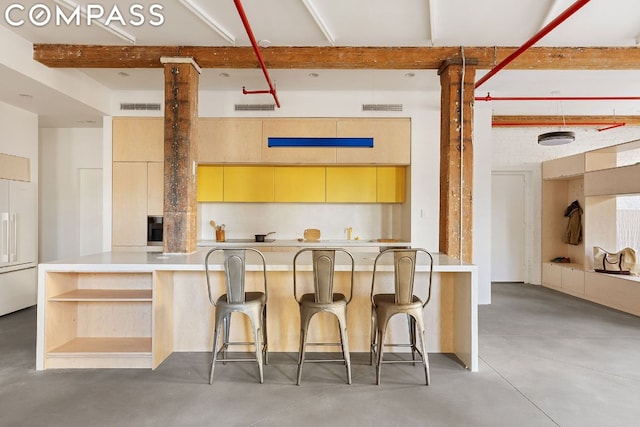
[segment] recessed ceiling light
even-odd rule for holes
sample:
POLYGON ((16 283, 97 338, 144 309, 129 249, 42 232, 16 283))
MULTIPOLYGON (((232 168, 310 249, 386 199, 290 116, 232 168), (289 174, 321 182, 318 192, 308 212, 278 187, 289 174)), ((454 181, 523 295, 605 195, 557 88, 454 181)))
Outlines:
POLYGON ((119 71, 121 72, 118 72, 118 76, 123 77, 128 77, 131 75, 128 73, 123 71, 119 71))
POLYGON ((223 78, 227 78, 230 77, 230 74, 229 74, 225 72, 221 72, 220 74, 219 72, 219 76, 223 78))
POLYGON ((24 98, 33 98, 33 95, 24 93, 20 93, 20 94, 17 95, 24 98))
POLYGON ((271 42, 269 40, 263 39, 258 41, 258 45, 263 48, 267 48, 271 46, 271 42))
POLYGON ((309 73, 308 76, 312 78, 316 78, 320 76, 319 75, 318 73, 309 73))
POLYGON ((409 72, 405 74, 405 77, 410 78, 411 78, 415 77, 415 73, 411 72, 409 72))

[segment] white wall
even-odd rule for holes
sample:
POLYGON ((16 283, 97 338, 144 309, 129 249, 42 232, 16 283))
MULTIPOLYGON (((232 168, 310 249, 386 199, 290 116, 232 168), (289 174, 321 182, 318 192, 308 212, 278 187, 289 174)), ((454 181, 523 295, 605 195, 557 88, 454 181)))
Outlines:
POLYGON ((0 152, 13 155, 30 158, 31 160, 31 181, 37 183, 38 181, 38 119, 37 115, 0 102, 0 152))
POLYGON ((546 147, 537 145, 537 137, 540 133, 549 132, 548 128, 525 128, 494 128, 492 132, 491 167, 493 171, 521 171, 531 178, 525 185, 525 200, 529 202, 525 208, 532 221, 526 224, 525 241, 529 243, 530 257, 527 257, 525 269, 527 283, 541 284, 541 162, 616 144, 640 139, 640 127, 622 127, 602 132, 591 128, 575 128, 576 136, 575 142, 564 146, 546 147))
MULTIPOLYGON (((81 169, 102 170, 102 129, 62 129, 42 128, 40 132, 40 151, 41 161, 40 170, 41 180, 40 203, 40 261, 45 262, 82 255, 80 230, 81 218, 80 206, 81 178, 81 169)), ((102 228, 88 231, 92 234, 81 236, 86 240, 95 240, 99 248, 102 242, 102 228)))

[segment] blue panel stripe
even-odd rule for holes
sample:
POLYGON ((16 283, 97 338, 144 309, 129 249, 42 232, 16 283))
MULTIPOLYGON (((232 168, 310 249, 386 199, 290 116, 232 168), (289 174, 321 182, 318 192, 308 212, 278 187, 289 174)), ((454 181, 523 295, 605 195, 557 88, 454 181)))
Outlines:
POLYGON ((360 137, 356 138, 336 137, 268 137, 268 147, 357 147, 372 148, 374 141, 373 137, 360 137))

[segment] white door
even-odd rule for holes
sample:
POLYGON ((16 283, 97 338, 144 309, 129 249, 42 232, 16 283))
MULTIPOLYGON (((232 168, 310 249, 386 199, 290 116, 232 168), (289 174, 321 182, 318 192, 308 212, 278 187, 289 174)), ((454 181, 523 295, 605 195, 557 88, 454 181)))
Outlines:
POLYGON ((492 282, 524 282, 525 278, 524 242, 525 228, 524 206, 525 178, 524 174, 513 173, 493 173, 492 178, 492 222, 491 226, 492 234, 491 240, 492 244, 491 265, 492 282))

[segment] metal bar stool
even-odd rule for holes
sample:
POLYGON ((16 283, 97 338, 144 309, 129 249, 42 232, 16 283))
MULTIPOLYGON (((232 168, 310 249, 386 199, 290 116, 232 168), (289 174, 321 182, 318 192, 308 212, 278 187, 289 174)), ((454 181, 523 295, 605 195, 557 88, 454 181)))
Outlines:
POLYGON ((211 371, 209 384, 212 384, 215 364, 220 352, 222 356, 219 360, 223 362, 257 362, 259 373, 259 381, 263 384, 263 365, 268 363, 267 317, 267 286, 265 258, 261 252, 252 248, 237 248, 231 249, 213 248, 205 255, 205 272, 210 303, 215 307, 215 324, 213 337, 211 371), (245 292, 246 264, 246 251, 257 253, 262 264, 263 286, 264 291, 245 292), (209 261, 210 256, 217 251, 222 251, 224 255, 224 265, 226 292, 215 300, 212 293, 210 276, 209 261), (248 316, 251 322, 253 333, 253 342, 229 342, 229 336, 231 316, 232 312, 238 312, 248 316), (255 358, 227 358, 227 352, 229 345, 255 345, 255 358), (216 351, 221 327, 223 334, 223 340, 220 350, 216 351))
POLYGON ((351 385, 351 368, 346 319, 348 305, 351 301, 353 294, 354 273, 355 265, 353 257, 348 251, 338 248, 330 248, 316 249, 306 248, 297 252, 293 259, 294 296, 300 307, 300 341, 297 376, 297 386, 301 383, 302 368, 305 360, 306 345, 325 346, 341 346, 344 359, 316 359, 306 360, 308 362, 342 362, 346 365, 347 383, 351 385), (307 339, 309 324, 313 316, 320 312, 332 313, 338 320, 340 332, 340 343, 308 343, 307 339), (350 287, 348 299, 343 293, 333 293, 336 253, 345 253, 351 261, 350 287), (297 264, 299 256, 307 252, 312 252, 312 257, 314 293, 306 293, 300 296, 298 295, 297 264))
POLYGON ((376 362, 376 384, 380 385, 381 367, 383 363, 416 363, 416 352, 424 363, 426 386, 430 384, 429 366, 424 334, 425 334, 423 311, 431 297, 431 291, 433 264, 433 256, 424 249, 389 249, 378 254, 374 260, 371 294, 372 312, 370 358, 370 363, 376 362), (407 314, 409 333, 409 343, 383 343, 390 318, 397 314, 407 314), (381 293, 375 294, 376 278, 381 260, 385 256, 390 258, 393 254, 394 293, 381 293), (414 294, 414 282, 417 256, 420 252, 426 254, 429 261, 427 296, 424 302, 414 294), (384 347, 411 347, 412 360, 383 360, 384 347), (416 344, 419 336, 420 346, 416 344))

